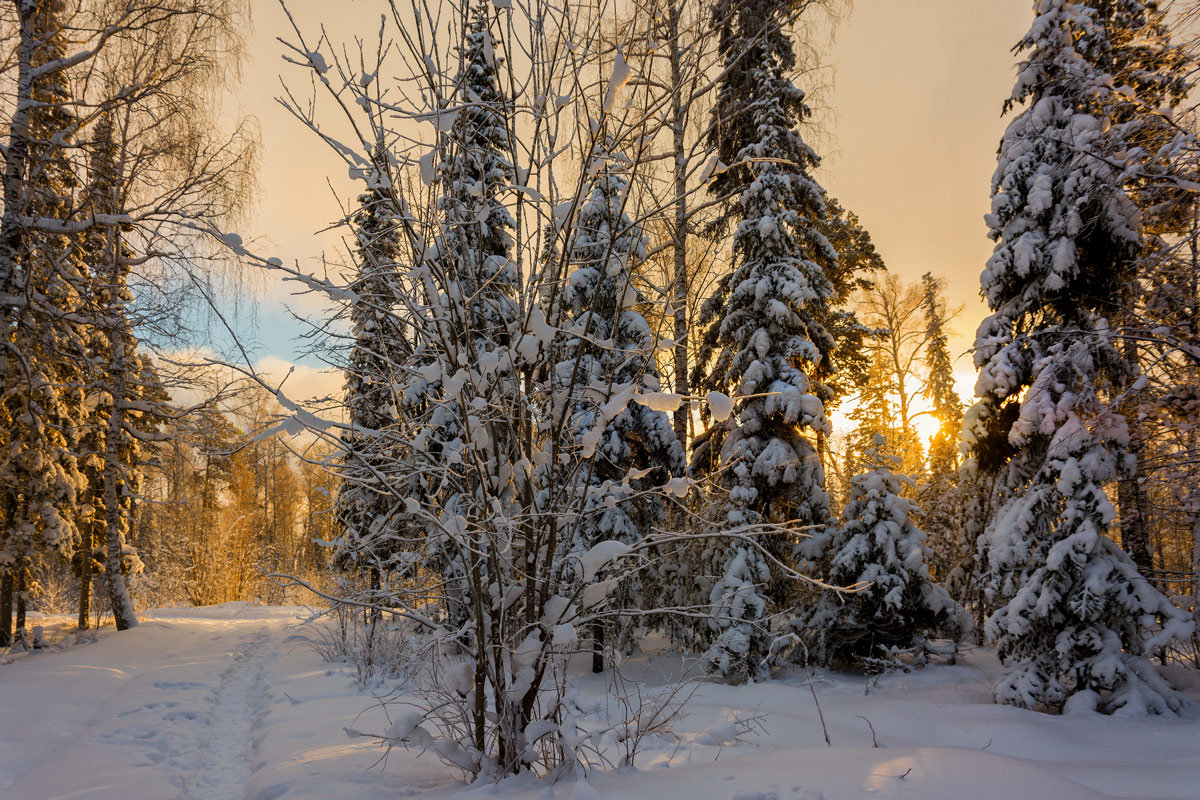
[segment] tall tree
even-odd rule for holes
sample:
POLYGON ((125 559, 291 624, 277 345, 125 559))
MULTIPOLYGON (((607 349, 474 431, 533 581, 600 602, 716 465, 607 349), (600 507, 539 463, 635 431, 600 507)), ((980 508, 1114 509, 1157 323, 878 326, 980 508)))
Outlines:
MULTIPOLYGON (((35 549, 69 554, 76 543, 76 505, 85 481, 78 468, 76 445, 84 412, 80 378, 85 334, 78 319, 86 271, 78 244, 64 230, 75 213, 78 188, 77 170, 71 159, 78 122, 73 111, 76 99, 63 65, 69 43, 65 10, 60 4, 27 2, 20 5, 18 100, 6 149, 5 204, 0 242, 0 302, 3 314, 5 343, 0 378, 0 486, 5 514, 0 539, 0 567, 16 576, 0 585, 5 592, 19 590, 35 549)), ((3 604, 0 640, 10 639, 10 602, 3 604)))
POLYGON ((963 421, 963 405, 955 388, 952 362, 948 342, 948 316, 943 295, 943 281, 927 272, 922 278, 922 303, 925 327, 924 358, 927 374, 923 393, 932 406, 933 415, 938 424, 938 430, 929 444, 927 470, 919 489, 921 503, 925 513, 924 526, 930 535, 930 562, 938 579, 943 580, 969 553, 963 552, 965 543, 961 538, 961 511, 957 490, 960 461, 958 443, 963 421))
POLYGON ((929 370, 925 360, 928 333, 922 313, 923 293, 920 286, 903 281, 897 275, 887 274, 872 282, 860 295, 859 312, 863 322, 870 327, 873 334, 863 345, 863 350, 878 363, 891 400, 895 408, 895 426, 887 433, 893 452, 900 456, 905 470, 918 475, 924 464, 924 449, 916 424, 920 412, 917 399, 928 385, 929 370))
MULTIPOLYGON (((818 226, 826 211, 825 192, 810 174, 819 161, 798 130, 810 114, 802 92, 788 77, 796 59, 786 27, 791 5, 761 0, 717 4, 715 11, 726 65, 715 110, 715 140, 731 169, 713 184, 717 193, 745 186, 734 212, 739 220, 734 239, 734 269, 722 277, 702 310, 699 358, 692 382, 694 390, 720 393, 734 397, 733 413, 696 438, 693 464, 698 473, 714 473, 726 495, 723 525, 763 527, 757 543, 779 563, 791 563, 795 537, 772 526, 827 527, 831 517, 815 437, 830 430, 823 402, 830 392, 821 379, 836 344, 824 326, 834 289, 828 277, 838 255, 818 226)), ((707 657, 712 670, 737 682, 761 672, 770 643, 765 616, 790 604, 789 584, 767 568, 766 555, 736 539, 724 554, 711 597, 718 636, 707 657)))
MULTIPOLYGON (((498 80, 502 62, 492 39, 490 4, 476 2, 464 6, 464 34, 459 71, 454 84, 454 121, 442 143, 437 164, 439 232, 435 268, 442 284, 465 301, 453 308, 453 323, 440 325, 436 333, 441 341, 429 343, 416 357, 424 362, 413 398, 432 397, 432 449, 454 463, 466 457, 480 457, 488 466, 476 475, 491 482, 487 493, 504 496, 505 464, 511 463, 514 443, 505 434, 492 437, 482 452, 470 454, 463 451, 473 417, 467 404, 472 392, 506 397, 515 405, 519 396, 519 374, 509 345, 511 332, 520 318, 518 274, 512 256, 515 221, 500 194, 515 181, 510 157, 509 102, 498 80), (455 379, 456 369, 467 364, 479 364, 482 384, 474 384, 463 394, 463 375, 455 379), (449 366, 440 356, 448 350, 461 353, 463 360, 444 375, 436 370, 449 366)), ((438 537, 433 556, 442 577, 451 620, 464 623, 468 616, 467 574, 485 569, 482 554, 460 547, 448 537, 438 537)), ((442 498, 446 508, 477 500, 460 495, 442 498)))
POLYGON ((1147 583, 1107 533, 1116 515, 1104 486, 1120 475, 1128 429, 1102 400, 1103 387, 1119 385, 1129 370, 1114 342, 1109 319, 1117 308, 1106 287, 1122 284, 1139 252, 1142 222, 1111 156, 1128 148, 1121 128, 1105 125, 1105 101, 1113 91, 1110 37, 1098 9, 1107 3, 1046 0, 1038 5, 1033 27, 1016 48, 1026 54, 1006 110, 1027 103, 1004 134, 993 184, 993 212, 987 219, 997 246, 982 276, 982 287, 993 313, 978 329, 975 360, 981 370, 969 434, 976 462, 996 470, 1007 497, 981 536, 992 591, 1008 601, 988 621, 987 630, 1012 668, 996 689, 997 701, 1029 707, 1058 709, 1069 703, 1109 710, 1144 707, 1155 712, 1178 708, 1178 701, 1145 658, 1150 649, 1187 633, 1184 615, 1147 583), (1147 631, 1145 619, 1161 619, 1158 631, 1147 631))
POLYGON ((1142 388, 1147 383, 1138 372, 1143 341, 1150 326, 1144 296, 1152 290, 1156 263, 1170 258, 1173 240, 1186 239, 1190 222, 1189 206, 1195 199, 1179 185, 1189 174, 1188 160, 1182 157, 1186 138, 1175 115, 1194 85, 1195 61, 1185 48, 1172 42, 1166 11, 1154 0, 1126 0, 1099 5, 1096 11, 1109 33, 1112 48, 1106 68, 1112 73, 1114 83, 1120 90, 1107 97, 1105 111, 1131 149, 1124 154, 1128 192, 1142 214, 1140 255, 1121 290, 1123 307, 1112 322, 1122 335, 1121 352, 1134 371, 1128 379, 1120 409, 1129 427, 1129 468, 1117 481, 1122 545, 1145 577, 1155 574, 1151 546, 1149 485, 1151 478, 1146 452, 1150 433, 1145 430, 1146 404, 1154 402, 1142 388))
MULTIPOLYGON (((156 405, 168 399, 151 366, 142 359, 128 308, 134 299, 128 284, 129 266, 135 256, 126 243, 129 228, 119 225, 103 225, 89 231, 87 238, 93 288, 88 299, 89 320, 97 335, 91 355, 89 389, 95 398, 94 459, 100 463, 92 476, 92 491, 103 514, 104 567, 113 617, 118 631, 138 624, 125 578, 131 564, 139 563, 130 539, 132 502, 141 485, 141 440, 153 439, 163 412, 156 405)), ((90 200, 93 216, 119 219, 129 205, 126 193, 131 185, 124 148, 116 141, 112 118, 104 117, 97 126, 90 175, 90 200)))
POLYGON ((870 366, 865 380, 859 388, 854 406, 849 413, 849 419, 855 423, 847 444, 847 465, 851 476, 858 473, 864 466, 864 458, 868 450, 872 448, 874 438, 881 435, 886 441, 890 452, 910 452, 913 446, 912 433, 902 425, 895 398, 893 373, 883 352, 877 349, 871 356, 870 366))
MULTIPOLYGON (((645 257, 645 235, 625 210, 631 201, 627 159, 600 145, 587 162, 591 178, 586 200, 580 205, 569 240, 572 269, 563 302, 575 332, 563 350, 559 378, 589 388, 577 395, 570 424, 579 444, 577 459, 570 465, 584 500, 582 514, 564 545, 568 557, 582 554, 604 540, 634 546, 665 518, 661 497, 647 491, 684 472, 683 450, 667 414, 629 398, 634 390, 657 392, 660 387, 655 352, 658 338, 638 309, 646 303, 637 288, 636 273, 645 257), (631 471, 642 477, 626 480, 631 471)), ((594 627, 595 667, 602 669, 601 642, 604 628, 600 622, 594 627)), ((623 586, 631 599, 645 593, 638 586, 623 586)))
POLYGON ((826 215, 817 221, 817 225, 838 255, 836 262, 825 266, 834 292, 823 324, 836 345, 823 367, 823 380, 830 392, 827 404, 836 405, 866 382, 871 360, 870 342, 874 331, 869 321, 864 320, 853 302, 856 295, 868 290, 880 280, 877 275, 886 269, 883 259, 856 214, 846 209, 836 199, 826 195, 826 215))
POLYGON ((352 344, 346 369, 345 398, 351 429, 343 436, 345 480, 337 498, 338 520, 344 529, 340 549, 344 559, 371 573, 373 583, 378 583, 380 570, 387 571, 396 547, 395 514, 401 502, 380 477, 390 459, 387 441, 388 429, 394 425, 400 402, 394 391, 401 367, 407 365, 410 346, 395 314, 399 277, 396 260, 399 254, 396 212, 393 202, 392 172, 383 143, 377 146, 367 188, 358 198, 359 206, 354 218, 356 277, 352 285, 355 299, 350 310, 352 344))

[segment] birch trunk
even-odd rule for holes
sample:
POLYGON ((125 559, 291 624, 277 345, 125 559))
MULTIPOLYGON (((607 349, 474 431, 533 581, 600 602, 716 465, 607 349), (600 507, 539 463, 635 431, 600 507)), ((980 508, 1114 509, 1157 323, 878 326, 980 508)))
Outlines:
POLYGON ((122 470, 119 460, 118 443, 122 434, 124 415, 123 403, 117 399, 124 396, 124 384, 123 347, 119 336, 114 336, 110 331, 109 342, 113 349, 116 377, 115 401, 109 415, 105 449, 103 480, 107 545, 105 566, 108 578, 109 596, 115 623, 118 631, 135 627, 138 623, 122 569, 124 538, 121 528, 121 509, 119 491, 122 470))
MULTIPOLYGON (((681 44, 679 34, 684 2, 672 3, 670 14, 670 64, 672 85, 678 88, 672 95, 671 121, 674 158, 674 214, 672 235, 674 251, 673 291, 675 392, 685 396, 690 393, 689 384, 688 323, 687 315, 688 297, 687 243, 689 210, 687 192, 685 128, 687 120, 687 110, 681 97, 683 89, 681 44)), ((690 404, 683 402, 675 412, 674 425, 676 436, 684 450, 686 459, 688 443, 690 404)))

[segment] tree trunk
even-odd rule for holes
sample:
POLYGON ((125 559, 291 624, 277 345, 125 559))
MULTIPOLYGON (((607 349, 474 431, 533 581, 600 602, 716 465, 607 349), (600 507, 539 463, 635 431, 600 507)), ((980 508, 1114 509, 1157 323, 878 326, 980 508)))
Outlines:
POLYGON ((90 625, 92 568, 92 554, 93 548, 92 523, 88 523, 82 530, 79 597, 78 610, 78 630, 88 630, 90 625))
MULTIPOLYGON (((1132 473, 1118 481, 1118 501, 1120 509, 1120 528, 1123 548, 1128 553, 1142 575, 1153 581, 1153 559, 1150 548, 1149 524, 1145 513, 1148 505, 1142 482, 1144 473, 1143 453, 1144 449, 1142 427, 1137 397, 1128 400, 1122 410, 1129 432, 1129 449, 1134 465, 1132 473)), ((1124 356, 1129 365, 1137 365, 1139 356, 1137 343, 1131 338, 1124 342, 1124 356)))
MULTIPOLYGON (((0 216, 0 296, 7 298, 22 294, 22 284, 26 277, 19 269, 26 249, 25 228, 19 218, 26 209, 28 184, 25 179, 30 145, 30 115, 34 105, 32 101, 35 82, 33 56, 39 44, 36 3, 16 3, 21 36, 15 50, 16 74, 12 113, 9 118, 7 143, 3 150, 3 212, 0 216)), ((6 570, 0 583, 0 647, 9 647, 13 642, 13 598, 17 568, 14 563, 6 570)), ((18 369, 7 348, 0 362, 0 385, 7 386, 11 378, 9 370, 18 369)), ((12 328, 14 302, 2 302, 0 306, 0 325, 6 333, 12 328)))
POLYGON ((110 601, 117 630, 122 631, 136 626, 138 622, 122 570, 123 547, 124 543, 121 527, 121 507, 119 489, 121 468, 119 460, 118 444, 123 434, 125 383, 124 349, 120 334, 109 330, 109 343, 112 353, 116 385, 106 433, 103 478, 107 547, 105 567, 107 572, 110 601))
POLYGON ((14 582, 13 573, 15 568, 9 567, 0 579, 0 647, 7 647, 12 645, 13 625, 13 602, 14 582))
POLYGON ((1131 430, 1130 446, 1137 464, 1133 475, 1118 482, 1118 501, 1120 509, 1120 529, 1123 549, 1127 552, 1143 576, 1153 581, 1153 558, 1150 547, 1149 525, 1144 510, 1146 506, 1145 494, 1141 484, 1142 468, 1140 446, 1131 430))
MULTIPOLYGON (((105 511, 107 546, 105 566, 108 580, 110 602, 117 630, 122 631, 136 626, 138 622, 128 591, 122 567, 124 542, 120 522, 121 512, 118 493, 118 465, 116 461, 115 445, 110 444, 117 434, 110 420, 108 443, 106 441, 106 462, 104 472, 105 511)), ((115 410, 109 420, 117 416, 115 410)))
MULTIPOLYGON (((672 300, 674 319, 674 352, 675 392, 686 396, 689 392, 688 322, 687 315, 688 293, 687 256, 688 207, 685 141, 686 110, 682 98, 682 75, 680 42, 678 37, 683 2, 673 3, 670 19, 673 35, 669 37, 671 50, 670 63, 673 84, 677 89, 672 98, 672 126, 674 159, 674 216, 673 227, 674 267, 672 300)), ((690 403, 684 402, 674 412, 675 434, 687 457, 690 403)))
MULTIPOLYGON (((29 157, 30 133, 29 126, 34 84, 33 55, 39 43, 36 18, 38 3, 17 3, 20 26, 20 41, 16 49, 17 72, 13 112, 9 124, 9 138, 4 153, 3 197, 4 211, 0 221, 0 293, 6 296, 18 293, 20 277, 18 265, 24 248, 24 229, 18 217, 25 209, 26 184, 24 180, 26 164, 29 157)), ((4 303, 2 312, 6 331, 10 312, 10 304, 4 303)))
POLYGON ((593 623, 592 638, 593 642, 592 665, 592 673, 601 673, 605 670, 604 655, 604 621, 597 621, 593 623))
POLYGON ((15 591, 16 599, 15 637, 28 645, 28 638, 25 633, 26 623, 26 607, 28 584, 28 564, 22 564, 17 570, 15 591))
POLYGON ((381 620, 381 610, 375 606, 379 605, 380 573, 378 566, 372 566, 369 571, 369 586, 370 590, 369 601, 372 607, 368 609, 366 668, 366 673, 368 677, 374 674, 375 649, 378 626, 381 620))
MULTIPOLYGON (((1195 624, 1194 638, 1200 643, 1200 513, 1193 517, 1192 532, 1193 541, 1192 558, 1192 570, 1193 584, 1192 588, 1193 604, 1193 617, 1195 624)), ((1200 653, 1197 653, 1197 658, 1200 662, 1200 653)))

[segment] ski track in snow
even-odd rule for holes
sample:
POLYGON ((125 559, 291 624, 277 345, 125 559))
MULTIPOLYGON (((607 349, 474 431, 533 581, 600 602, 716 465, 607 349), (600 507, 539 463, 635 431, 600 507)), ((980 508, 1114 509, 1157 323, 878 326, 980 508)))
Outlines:
POLYGON ((268 698, 266 667, 275 654, 269 630, 264 630, 237 646, 233 654, 233 661, 224 672, 213 698, 213 706, 199 762, 200 768, 195 778, 185 786, 183 800, 246 800, 247 784, 252 772, 255 743, 254 732, 265 709, 268 698))

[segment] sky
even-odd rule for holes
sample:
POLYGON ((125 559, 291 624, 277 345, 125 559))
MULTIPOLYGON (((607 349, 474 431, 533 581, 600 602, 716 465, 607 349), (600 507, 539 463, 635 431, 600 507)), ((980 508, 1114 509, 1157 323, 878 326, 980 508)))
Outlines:
MULTIPOLYGON (((1016 76, 1011 48, 1033 20, 1030 0, 855 0, 831 32, 818 39, 827 68, 818 86, 805 88, 817 113, 818 131, 810 138, 824 159, 818 175, 824 186, 862 220, 891 271, 912 282, 928 271, 944 277, 951 306, 964 306, 951 341, 961 393, 970 396, 974 380, 968 349, 986 308, 979 296, 979 275, 992 249, 984 223, 997 145, 1006 124, 1000 110, 1016 76)), ((261 129, 262 143, 259 202, 245 232, 256 240, 255 250, 315 269, 323 251, 338 246, 336 237, 318 232, 341 215, 329 178, 344 196, 351 194, 343 163, 277 103, 283 74, 303 97, 308 88, 306 74, 284 62, 278 36, 291 37, 290 25, 276 0, 251 0, 254 22, 249 64, 227 112, 254 115, 261 129)), ((303 354, 302 327, 288 311, 319 319, 320 305, 274 283, 259 289, 256 313, 238 320, 253 353, 276 373, 293 363, 300 366, 290 383, 296 396, 336 391, 342 377, 321 373, 319 361, 303 354)), ((307 36, 324 25, 333 42, 373 37, 378 28, 381 0, 288 0, 288 8, 307 36)))

